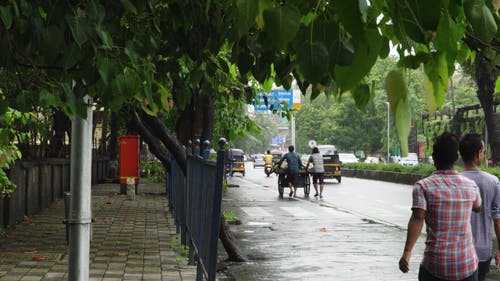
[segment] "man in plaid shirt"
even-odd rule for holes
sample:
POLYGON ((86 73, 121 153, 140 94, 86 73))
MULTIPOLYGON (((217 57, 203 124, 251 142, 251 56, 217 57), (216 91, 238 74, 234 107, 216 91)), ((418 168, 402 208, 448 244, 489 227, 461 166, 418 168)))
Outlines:
POLYGON ((427 236, 424 256, 420 266, 418 280, 423 281, 454 280, 477 281, 478 258, 474 246, 470 222, 471 210, 480 211, 481 199, 477 184, 453 170, 454 164, 458 157, 458 151, 459 141, 456 135, 446 132, 435 139, 432 155, 436 171, 428 177, 417 182, 414 187, 413 194, 412 215, 408 224, 407 237, 403 254, 399 262, 399 269, 405 273, 409 271, 409 262, 412 250, 421 232, 425 219, 427 236))

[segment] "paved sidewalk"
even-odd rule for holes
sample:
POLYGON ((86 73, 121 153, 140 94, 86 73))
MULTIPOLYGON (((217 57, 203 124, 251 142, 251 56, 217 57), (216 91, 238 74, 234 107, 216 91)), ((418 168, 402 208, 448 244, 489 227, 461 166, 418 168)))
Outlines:
MULTIPOLYGON (((167 198, 159 193, 164 192, 164 186, 156 184, 140 184, 138 189, 139 193, 134 200, 129 200, 126 195, 119 195, 119 184, 101 184, 92 186, 92 201, 94 222, 90 253, 90 280, 156 280, 195 280, 195 267, 189 265, 173 250, 179 248, 180 238, 176 231, 174 222, 168 210, 167 198)), ((62 222, 64 218, 64 200, 57 200, 51 207, 24 221, 13 228, 7 229, 0 239, 0 281, 31 280, 67 280, 68 261, 67 248, 65 237, 65 226, 62 222)))

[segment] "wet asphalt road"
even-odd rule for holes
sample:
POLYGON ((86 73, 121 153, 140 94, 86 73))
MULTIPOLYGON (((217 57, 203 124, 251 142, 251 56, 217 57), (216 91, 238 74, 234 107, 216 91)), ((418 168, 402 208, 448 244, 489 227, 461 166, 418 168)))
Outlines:
POLYGON ((227 182, 237 187, 231 187, 226 191, 223 201, 223 211, 232 211, 243 224, 230 226, 238 244, 249 257, 251 262, 228 265, 226 270, 227 280, 340 280, 417 280, 418 267, 423 253, 425 236, 420 237, 413 251, 410 272, 405 275, 398 270, 398 263, 406 237, 406 225, 411 212, 411 186, 343 177, 341 185, 334 180, 327 180, 323 199, 315 199, 312 184, 310 197, 304 197, 303 190, 299 187, 298 198, 289 198, 287 188, 283 199, 278 198, 277 179, 274 175, 266 177, 261 168, 252 169, 251 164, 247 166, 246 177, 236 175, 227 182))

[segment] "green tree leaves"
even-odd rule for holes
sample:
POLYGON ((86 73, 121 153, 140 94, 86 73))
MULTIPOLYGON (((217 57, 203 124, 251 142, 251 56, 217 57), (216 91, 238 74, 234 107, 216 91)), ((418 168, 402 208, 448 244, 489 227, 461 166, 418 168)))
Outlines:
POLYGON ((88 27, 85 22, 84 17, 84 11, 78 8, 75 12, 74 14, 67 14, 65 17, 67 23, 71 31, 73 37, 76 43, 81 47, 88 39, 87 33, 88 31, 88 27))
POLYGON ((279 50, 284 49, 287 44, 295 38, 296 34, 299 29, 300 21, 301 16, 299 11, 294 5, 286 4, 282 6, 264 10, 263 14, 264 22, 265 20, 264 30, 267 34, 267 38, 272 46, 279 50))
POLYGON ((411 125, 411 112, 408 97, 408 93, 406 81, 404 77, 402 69, 397 69, 389 72, 386 77, 385 81, 385 85, 390 105, 391 110, 395 116, 395 121, 398 137, 400 143, 403 156, 406 156, 408 152, 408 141, 407 141, 411 125))
POLYGON ((497 35, 498 27, 492 12, 486 4, 484 0, 464 0, 464 8, 466 15, 469 20, 473 30, 475 34, 481 38, 484 41, 488 43, 497 35))
POLYGON ((247 33, 250 28, 255 24, 258 13, 258 0, 236 0, 237 16, 237 26, 238 38, 242 37, 243 35, 247 33))
POLYGON ((441 1, 429 0, 389 0, 389 5, 391 8, 391 16, 395 19, 396 29, 403 38, 403 42, 407 42, 403 36, 407 36, 416 42, 426 44, 432 39, 432 33, 436 30, 440 18, 441 8, 441 1))
POLYGON ((9 6, 0 6, 0 17, 4 25, 7 30, 11 28, 12 22, 12 18, 11 7, 9 6))
POLYGON ((424 87, 425 92, 428 103, 428 109, 430 114, 432 114, 436 108, 440 108, 443 104, 446 91, 448 84, 448 80, 449 76, 448 71, 448 66, 445 53, 431 53, 432 57, 424 66, 424 71, 426 75, 425 83, 429 82, 432 86, 432 88, 428 86, 424 87))
POLYGON ((355 51, 352 64, 345 66, 337 66, 335 69, 335 79, 341 91, 344 92, 356 86, 362 78, 366 76, 376 61, 383 44, 385 42, 376 29, 367 29, 365 32, 365 37, 354 42, 354 49, 355 51))
POLYGON ((305 79, 310 82, 314 84, 321 82, 322 79, 327 73, 329 66, 327 62, 329 61, 329 56, 328 52, 326 48, 323 44, 319 43, 304 43, 298 51, 297 56, 297 62, 305 79))

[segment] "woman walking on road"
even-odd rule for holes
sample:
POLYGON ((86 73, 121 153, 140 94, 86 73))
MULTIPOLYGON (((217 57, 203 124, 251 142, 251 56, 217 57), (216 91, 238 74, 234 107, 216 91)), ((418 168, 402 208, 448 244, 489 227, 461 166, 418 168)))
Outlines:
POLYGON ((315 189, 316 193, 315 193, 314 197, 318 197, 323 198, 323 195, 322 195, 324 187, 324 168, 323 157, 318 148, 314 147, 312 150, 312 153, 309 158, 306 167, 306 171, 308 171, 309 166, 312 162, 313 168, 312 166, 313 185, 315 189), (319 195, 318 192, 318 184, 319 186, 319 195))

